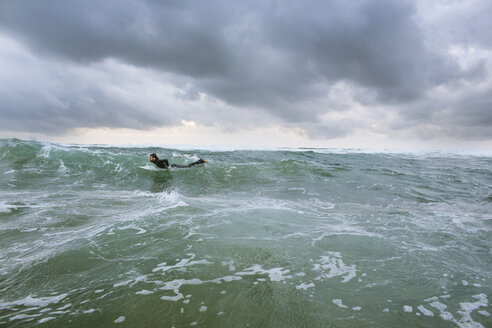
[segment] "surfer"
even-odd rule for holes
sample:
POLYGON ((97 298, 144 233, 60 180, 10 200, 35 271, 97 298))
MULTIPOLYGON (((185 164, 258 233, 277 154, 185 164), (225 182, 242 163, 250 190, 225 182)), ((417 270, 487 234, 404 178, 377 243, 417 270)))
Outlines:
POLYGON ((154 163, 157 167, 166 169, 170 167, 175 168, 187 168, 191 167, 195 165, 207 163, 208 162, 200 158, 199 160, 194 162, 187 165, 169 164, 169 161, 166 159, 159 159, 155 152, 149 155, 149 158, 150 162, 154 163))

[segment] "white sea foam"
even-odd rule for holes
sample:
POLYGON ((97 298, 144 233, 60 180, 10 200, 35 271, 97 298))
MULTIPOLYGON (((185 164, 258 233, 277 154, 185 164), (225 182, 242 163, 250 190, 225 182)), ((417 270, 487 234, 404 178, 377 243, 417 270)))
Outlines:
POLYGON ((183 200, 183 196, 176 191, 172 190, 174 191, 167 192, 167 191, 156 194, 158 202, 161 206, 160 205, 159 210, 166 210, 178 207, 187 206, 189 205, 183 200))
POLYGON ((341 299, 334 299, 332 300, 333 304, 334 304, 341 308, 347 308, 349 307, 343 304, 341 299))
POLYGON ((0 213, 10 213, 12 209, 13 210, 17 209, 17 206, 9 204, 5 201, 0 201, 0 213))
POLYGON ((439 300, 437 299, 439 298, 435 296, 424 300, 426 302, 430 302, 439 300))
POLYGON ((57 318, 55 317, 45 317, 47 318, 39 319, 38 322, 40 323, 44 323, 49 321, 54 320, 57 318))
MULTIPOLYGON (((488 307, 488 300, 486 294, 479 294, 472 297, 478 301, 472 302, 460 302, 460 310, 457 311, 457 314, 461 316, 461 320, 457 320, 448 310, 448 306, 436 300, 438 298, 434 297, 425 300, 430 302, 432 302, 428 304, 435 309, 439 311, 439 315, 441 319, 451 322, 462 328, 473 327, 483 327, 481 324, 473 320, 471 316, 472 312, 481 308, 482 307, 488 307)), ((434 313, 422 305, 421 304, 418 308, 420 312, 426 316, 434 316, 434 313)), ((483 310, 477 312, 487 317, 488 312, 483 310)), ((440 296, 447 299, 449 295, 444 295, 440 296)))
POLYGON ((175 280, 169 281, 164 283, 164 285, 159 289, 167 291, 173 291, 175 295, 170 296, 168 295, 162 296, 161 299, 167 301, 178 301, 184 298, 183 294, 179 291, 182 285, 200 285, 204 283, 205 282, 199 279, 188 279, 190 280, 182 279, 177 279, 175 280))
POLYGON ((147 232, 146 230, 142 228, 135 225, 136 224, 132 224, 121 228, 118 229, 121 230, 125 230, 132 229, 137 230, 136 234, 143 234, 147 232))
MULTIPOLYGON (((135 277, 118 283, 113 284, 113 287, 116 288, 126 286, 132 287, 138 283, 141 282, 147 282, 148 277, 146 276, 148 275, 140 275, 133 271, 131 271, 127 274, 134 276, 135 277)), ((104 298, 107 294, 104 295, 99 298, 104 298)))
MULTIPOLYGON (((226 276, 208 280, 202 280, 197 278, 191 279, 176 279, 171 281, 163 282, 159 282, 162 286, 158 289, 166 291, 172 291, 175 295, 165 295, 161 297, 162 300, 169 301, 178 301, 185 298, 185 297, 180 291, 180 288, 184 285, 200 285, 209 283, 220 284, 223 282, 229 282, 237 280, 241 280, 242 278, 238 276, 226 276)), ((189 295, 185 296, 187 297, 191 296, 189 295)))
POLYGON ((317 209, 322 210, 325 215, 326 215, 326 210, 330 210, 334 208, 336 206, 332 203, 322 201, 317 198, 314 198, 310 200, 309 205, 317 209))
POLYGON ((309 288, 311 288, 315 287, 315 284, 311 282, 312 283, 304 283, 304 282, 296 286, 296 289, 301 290, 299 289, 306 290, 309 288))
POLYGON ((326 278, 332 278, 338 276, 343 276, 342 283, 346 283, 356 276, 356 269, 354 264, 350 266, 345 264, 342 259, 341 254, 337 252, 326 252, 329 254, 321 257, 313 266, 313 270, 321 272, 320 276, 316 279, 320 280, 326 278))
POLYGON ((58 303, 68 296, 68 294, 61 294, 61 295, 42 297, 36 297, 32 295, 29 295, 22 299, 10 302, 0 301, 0 309, 11 308, 9 307, 15 306, 38 307, 44 307, 50 304, 54 304, 58 303))
POLYGON ((64 310, 72 306, 72 305, 73 304, 69 303, 65 305, 64 306, 57 309, 58 310, 64 310))
POLYGON ((29 229, 24 229, 18 230, 21 232, 33 232, 38 230, 38 228, 31 228, 29 229))
POLYGON ((125 286, 127 286, 135 280, 131 279, 129 280, 124 281, 117 283, 113 284, 114 289, 115 288, 125 286))
POLYGON ((486 294, 481 293, 472 297, 478 301, 472 302, 463 302, 459 303, 460 305, 460 310, 457 311, 462 317, 458 324, 461 327, 481 327, 483 326, 473 320, 471 316, 472 312, 482 307, 488 307, 488 299, 486 294))
POLYGON ((36 155, 39 159, 40 157, 45 158, 49 158, 49 156, 53 148, 53 147, 57 147, 51 144, 47 143, 41 149, 36 155))
POLYGON ((419 305, 417 308, 420 312, 426 316, 434 316, 434 313, 431 311, 425 308, 423 305, 419 305))
POLYGON ((403 305, 403 311, 409 313, 413 312, 413 307, 408 305, 403 305))
POLYGON ((195 154, 192 155, 175 152, 173 152, 172 155, 173 158, 182 158, 186 161, 192 162, 196 161, 200 159, 200 157, 199 157, 195 154))
POLYGON ((251 275, 264 274, 268 275, 271 281, 282 281, 289 278, 293 278, 292 277, 291 275, 287 275, 290 271, 291 270, 281 268, 281 267, 269 269, 263 269, 261 265, 256 264, 248 268, 241 272, 236 272, 235 274, 240 276, 247 275, 251 275))
POLYGON ((64 164, 64 163, 60 158, 59 163, 60 161, 60 165, 58 169, 58 173, 61 174, 66 174, 68 171, 67 167, 64 164))
POLYGON ((197 264, 201 264, 208 265, 206 264, 211 264, 213 263, 206 260, 202 260, 194 261, 193 260, 196 256, 196 255, 192 253, 188 253, 187 255, 191 257, 187 259, 182 259, 177 263, 173 265, 167 265, 167 262, 160 263, 157 267, 152 270, 152 272, 156 272, 160 271, 165 272, 170 270, 174 270, 185 271, 187 267, 192 266, 197 264))
POLYGON ((35 318, 39 317, 43 314, 18 314, 9 318, 9 321, 22 320, 30 321, 34 319, 35 318))

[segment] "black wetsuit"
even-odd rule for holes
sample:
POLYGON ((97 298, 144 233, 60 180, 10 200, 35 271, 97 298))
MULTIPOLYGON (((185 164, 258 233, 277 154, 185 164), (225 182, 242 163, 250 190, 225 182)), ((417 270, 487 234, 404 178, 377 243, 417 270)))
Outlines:
POLYGON ((170 165, 168 160, 166 159, 159 159, 156 155, 156 161, 152 163, 161 168, 166 168, 166 169, 170 167, 175 168, 187 168, 191 167, 195 165, 206 163, 207 162, 202 159, 198 159, 200 160, 194 162, 187 165, 183 165, 173 164, 170 165))
POLYGON ((167 159, 159 159, 157 157, 155 162, 153 162, 153 163, 160 168, 168 168, 170 165, 167 159))

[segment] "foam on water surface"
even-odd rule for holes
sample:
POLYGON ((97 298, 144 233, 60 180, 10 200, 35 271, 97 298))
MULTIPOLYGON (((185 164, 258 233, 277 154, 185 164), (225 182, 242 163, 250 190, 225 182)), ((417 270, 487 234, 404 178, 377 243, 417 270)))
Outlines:
POLYGON ((67 294, 61 294, 61 295, 41 297, 37 297, 32 295, 29 295, 25 298, 14 301, 8 302, 0 301, 0 309, 13 307, 14 306, 37 307, 45 307, 49 305, 58 303, 62 300, 67 297, 67 294))

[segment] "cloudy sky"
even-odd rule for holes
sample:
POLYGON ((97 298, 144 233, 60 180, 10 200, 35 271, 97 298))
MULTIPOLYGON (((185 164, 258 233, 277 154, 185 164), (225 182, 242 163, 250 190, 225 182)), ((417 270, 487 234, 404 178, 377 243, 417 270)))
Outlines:
POLYGON ((0 0, 0 137, 17 137, 66 142, 163 145, 176 144, 245 146, 292 146, 368 148, 492 149, 492 18, 492 1, 486 0, 381 0, 325 1, 255 0, 241 2, 224 0, 190 1, 181 0, 47 1, 0 0))

